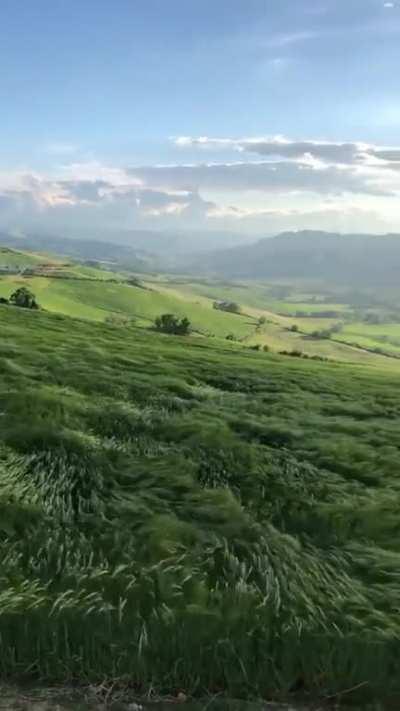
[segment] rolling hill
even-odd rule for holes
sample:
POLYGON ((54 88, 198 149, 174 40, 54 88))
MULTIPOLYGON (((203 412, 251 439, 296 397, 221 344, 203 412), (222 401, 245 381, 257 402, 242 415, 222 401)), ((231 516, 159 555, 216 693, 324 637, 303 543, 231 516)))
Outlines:
POLYGON ((140 275, 140 279, 129 272, 115 272, 59 258, 7 249, 0 252, 0 272, 2 262, 5 271, 0 276, 0 297, 7 298, 19 287, 26 286, 32 290, 42 309, 89 320, 134 319, 137 327, 151 328, 156 318, 163 313, 172 313, 181 318, 187 316, 191 322, 193 331, 199 336, 221 339, 230 338, 249 348, 261 348, 335 360, 395 369, 400 365, 400 340, 400 325, 396 322, 374 327, 358 321, 351 305, 327 301, 328 296, 317 296, 294 289, 292 295, 288 288, 274 285, 206 280, 160 275, 140 275), (234 314, 215 309, 214 302, 226 299, 236 301, 240 304, 240 314, 234 314), (340 333, 329 339, 314 338, 312 334, 316 331, 334 327, 341 323, 340 333), (282 298, 283 288, 286 294, 286 300, 282 298), (343 318, 351 320, 342 323, 343 318))
POLYGON ((100 240, 79 238, 71 239, 56 236, 40 235, 14 236, 7 233, 0 233, 0 245, 19 251, 50 254, 60 257, 69 257, 76 260, 94 262, 111 269, 117 269, 123 265, 125 269, 134 269, 138 271, 147 270, 160 266, 159 261, 155 255, 139 247, 134 247, 126 244, 112 243, 100 240))
POLYGON ((351 284, 379 286, 397 285, 400 268, 400 235, 385 235, 379 236, 329 233, 308 231, 283 233, 274 238, 262 239, 254 244, 218 251, 199 257, 187 267, 194 273, 206 273, 233 278, 264 279, 318 279, 340 284, 351 284))

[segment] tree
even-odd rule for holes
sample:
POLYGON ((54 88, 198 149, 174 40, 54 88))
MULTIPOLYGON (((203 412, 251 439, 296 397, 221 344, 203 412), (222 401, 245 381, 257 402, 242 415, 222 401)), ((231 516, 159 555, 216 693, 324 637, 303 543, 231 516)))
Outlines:
POLYGON ((213 308, 217 310, 220 310, 236 314, 240 314, 241 310, 239 305, 235 302, 227 301, 215 301, 213 304, 213 308))
POLYGON ((26 287, 20 287, 10 296, 9 303, 16 306, 24 308, 33 309, 39 309, 39 306, 37 302, 34 294, 26 287))
POLYGON ((155 319, 155 326, 158 331, 175 335, 187 335, 190 333, 191 327, 190 321, 185 316, 181 319, 172 314, 163 314, 155 319))

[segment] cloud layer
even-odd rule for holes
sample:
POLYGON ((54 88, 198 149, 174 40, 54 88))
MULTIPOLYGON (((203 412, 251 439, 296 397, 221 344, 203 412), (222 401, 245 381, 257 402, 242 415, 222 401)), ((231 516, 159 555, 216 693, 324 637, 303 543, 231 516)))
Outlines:
POLYGON ((54 167, 49 175, 26 170, 22 173, 0 173, 0 230, 26 232, 51 231, 63 234, 92 231, 94 237, 100 231, 144 229, 235 229, 249 234, 307 227, 363 231, 400 231, 400 218, 397 207, 400 196, 400 147, 373 145, 361 142, 333 142, 317 140, 291 140, 280 136, 235 139, 230 137, 183 137, 174 138, 177 161, 168 165, 108 165, 95 160, 76 162, 54 167), (181 159, 190 153, 190 162, 181 159))

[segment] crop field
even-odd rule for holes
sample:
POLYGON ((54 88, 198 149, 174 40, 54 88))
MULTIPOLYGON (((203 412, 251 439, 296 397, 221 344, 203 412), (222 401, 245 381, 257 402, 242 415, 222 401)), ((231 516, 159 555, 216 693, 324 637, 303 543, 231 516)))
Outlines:
POLYGON ((204 338, 164 336, 133 326, 124 328, 0 305, 0 673, 7 677, 26 676, 63 682, 80 677, 91 681, 126 680, 140 693, 152 689, 164 694, 182 688, 185 692, 278 697, 300 688, 313 695, 330 695, 355 687, 367 697, 400 692, 398 679, 400 582, 399 486, 400 398, 397 375, 390 370, 310 361, 245 350, 242 345, 204 338))

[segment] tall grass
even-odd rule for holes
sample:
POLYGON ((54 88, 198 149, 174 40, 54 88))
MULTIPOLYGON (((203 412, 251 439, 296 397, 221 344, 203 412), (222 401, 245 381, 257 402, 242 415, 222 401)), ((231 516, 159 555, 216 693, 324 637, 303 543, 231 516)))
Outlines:
POLYGON ((183 347, 178 340, 86 324, 43 314, 23 314, 4 309, 0 313, 3 337, 0 350, 0 669, 2 676, 28 675, 57 681, 123 679, 141 692, 147 689, 226 692, 241 696, 281 696, 300 686, 308 693, 331 696, 356 686, 368 696, 399 692, 400 605, 398 506, 399 429, 400 397, 393 376, 311 362, 297 362, 186 339, 183 347))

